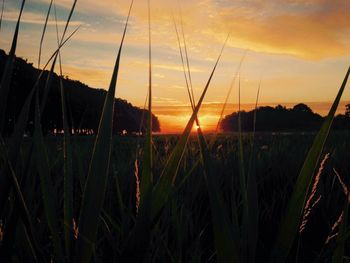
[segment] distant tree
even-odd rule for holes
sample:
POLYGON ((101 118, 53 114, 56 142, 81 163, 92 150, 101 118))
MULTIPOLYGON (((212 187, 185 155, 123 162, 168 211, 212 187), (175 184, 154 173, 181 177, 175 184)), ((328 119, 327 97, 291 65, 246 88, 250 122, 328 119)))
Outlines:
POLYGON ((313 112, 310 107, 305 104, 301 103, 300 103, 296 105, 291 109, 294 111, 298 112, 302 112, 307 113, 305 112, 311 113, 313 112))
POLYGON ((274 108, 279 111, 283 111, 286 110, 286 107, 279 104, 280 105, 278 105, 274 108))
MULTIPOLYGON (((322 122, 322 117, 314 112, 305 104, 296 104, 293 108, 287 108, 281 105, 278 105, 274 108, 267 106, 258 108, 257 110, 256 131, 311 131, 319 129, 322 122)), ((221 128, 225 131, 237 131, 238 123, 238 114, 234 112, 223 119, 221 123, 221 128)), ((254 114, 254 110, 247 112, 241 112, 241 125, 243 131, 253 131, 254 114)))
POLYGON ((348 118, 350 118, 350 104, 347 104, 346 107, 345 116, 348 118))
MULTIPOLYGON (((313 112, 307 104, 300 103, 291 108, 287 108, 281 105, 277 105, 275 108, 268 106, 258 107, 256 114, 257 117, 256 122, 256 131, 266 131, 270 132, 279 131, 285 131, 289 132, 294 131, 318 131, 324 119, 324 118, 318 114, 313 112)), ((334 119, 333 129, 340 130, 350 130, 350 103, 346 107, 346 113, 337 115, 334 119)), ((234 112, 231 114, 226 116, 221 122, 221 130, 226 131, 233 132, 238 130, 238 112, 234 112)), ((253 131, 254 114, 255 110, 247 112, 241 111, 241 124, 242 130, 246 132, 253 131)))
MULTIPOLYGON (((97 133, 101 113, 106 95, 106 91, 101 89, 93 89, 78 81, 69 80, 68 76, 60 77, 54 74, 52 78, 52 86, 49 93, 46 106, 42 116, 42 125, 44 133, 51 133, 55 130, 62 130, 61 96, 60 91, 60 80, 63 80, 66 96, 66 101, 68 116, 68 122, 72 129, 76 131, 87 131, 97 133)), ((8 98, 8 104, 6 112, 7 123, 5 129, 7 135, 12 133, 15 123, 18 118, 20 110, 24 102, 33 86, 40 71, 22 59, 16 57, 16 66, 12 78, 11 87, 8 98)), ((146 118, 148 111, 136 107, 124 100, 116 98, 115 101, 113 125, 113 134, 122 134, 124 130, 130 133, 138 132, 140 127, 140 123, 147 123, 141 118, 146 118)), ((0 76, 2 75, 8 57, 5 52, 0 49, 0 76)), ((32 133, 32 124, 34 119, 34 110, 32 106, 29 116, 27 129, 26 133, 32 133)), ((160 124, 158 118, 152 114, 153 131, 160 131, 160 124)), ((45 81, 41 81, 39 85, 40 96, 42 96, 45 85, 45 81)), ((48 72, 44 71, 42 79, 47 79, 48 72)), ((145 131, 144 126, 141 131, 145 131)))

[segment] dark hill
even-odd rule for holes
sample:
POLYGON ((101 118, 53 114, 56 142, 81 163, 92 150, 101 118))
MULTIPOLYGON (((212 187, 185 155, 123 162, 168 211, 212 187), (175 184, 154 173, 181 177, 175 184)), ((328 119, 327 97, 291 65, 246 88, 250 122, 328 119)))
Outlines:
MULTIPOLYGON (((101 112, 106 94, 105 90, 91 88, 81 82, 63 78, 63 84, 66 92, 68 112, 70 119, 70 125, 76 130, 88 130, 96 133, 98 126, 101 112)), ((20 58, 16 58, 15 67, 12 78, 11 86, 7 106, 6 116, 8 121, 5 128, 5 133, 10 134, 13 128, 14 123, 25 100, 40 73, 38 69, 34 68, 33 65, 20 58)), ((114 125, 113 130, 114 133, 120 133, 125 130, 129 133, 138 132, 142 118, 146 118, 148 111, 136 107, 124 100, 116 98, 115 103, 114 125)), ((52 86, 48 97, 48 101, 42 117, 42 124, 45 132, 51 132, 55 129, 62 130, 61 99, 59 85, 59 76, 54 73, 52 81, 52 86)), ((4 51, 0 49, 0 76, 2 76, 5 64, 8 57, 4 51)), ((160 124, 157 117, 153 114, 153 125, 152 129, 156 132, 160 131, 160 124)), ((40 85, 40 90, 43 91, 48 74, 45 70, 40 85)), ((33 119, 33 109, 30 115, 28 130, 31 129, 30 125, 33 119)))
MULTIPOLYGON (((277 132, 310 131, 318 131, 324 119, 324 118, 318 114, 313 112, 306 104, 299 103, 292 108, 287 108, 283 106, 279 105, 275 107, 266 106, 257 108, 256 113, 256 131, 277 132)), ((233 131, 238 131, 238 113, 236 112, 226 116, 221 123, 221 129, 226 132, 233 131)), ((241 123, 242 131, 248 132, 253 131, 254 116, 255 110, 247 112, 241 110, 241 123)), ((350 129, 350 116, 347 111, 345 115, 339 115, 334 119, 333 128, 343 130, 350 129)))

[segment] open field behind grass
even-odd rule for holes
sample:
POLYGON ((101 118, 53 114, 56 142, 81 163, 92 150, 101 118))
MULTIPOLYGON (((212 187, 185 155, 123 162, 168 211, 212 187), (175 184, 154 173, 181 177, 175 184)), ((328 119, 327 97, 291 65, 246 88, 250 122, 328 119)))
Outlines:
MULTIPOLYGON (((193 135, 188 142, 188 146, 180 166, 173 193, 158 220, 154 230, 151 235, 151 243, 145 255, 145 261, 166 262, 215 261, 215 247, 213 242, 209 202, 202 164, 195 166, 200 156, 197 136, 193 135)), ((257 133, 255 137, 254 155, 255 159, 251 168, 247 167, 251 153, 251 134, 244 134, 243 141, 246 170, 252 169, 257 181, 258 193, 258 235, 256 259, 267 260, 273 245, 281 219, 290 198, 292 189, 315 134, 311 133, 293 133, 285 134, 257 133)), ((138 143, 144 144, 141 137, 113 137, 112 157, 105 200, 99 228, 94 259, 98 262, 112 262, 121 257, 121 251, 126 242, 125 237, 133 224, 136 207, 136 189, 135 162, 138 143)), ((332 254, 319 253, 335 244, 324 245, 330 233, 332 226, 341 212, 344 196, 341 187, 336 178, 333 167, 344 177, 348 177, 349 166, 350 132, 332 132, 323 153, 331 153, 322 173, 318 189, 321 199, 312 210, 305 231, 298 236, 299 252, 295 246, 290 260, 298 256, 300 262, 310 262, 319 254, 323 262, 329 261, 332 254)), ((211 151, 216 164, 215 178, 219 182, 220 190, 224 197, 224 204, 230 215, 230 221, 242 219, 242 207, 239 184, 239 174, 238 137, 234 134, 226 134, 218 137, 211 151), (237 215, 232 214, 236 209, 237 215)), ((51 249, 47 239, 49 235, 45 222, 38 182, 35 178, 36 168, 29 164, 26 189, 22 189, 28 203, 28 207, 32 214, 40 246, 44 251, 51 249)), ((72 137, 73 152, 74 196, 75 207, 79 206, 87 170, 95 137, 72 137)), ((56 197, 63 197, 63 184, 62 172, 63 164, 63 137, 47 137, 46 142, 56 197)), ((153 169, 156 174, 160 174, 163 166, 178 139, 175 135, 154 136, 154 146, 155 156, 153 169)), ((16 255, 23 260, 27 257, 21 241, 14 246, 21 252, 16 255)), ((25 160, 31 145, 31 139, 27 139, 24 145, 23 160, 25 160)), ((73 218, 77 218, 79 210, 75 209, 73 218)), ((62 205, 64 200, 57 200, 62 205)))

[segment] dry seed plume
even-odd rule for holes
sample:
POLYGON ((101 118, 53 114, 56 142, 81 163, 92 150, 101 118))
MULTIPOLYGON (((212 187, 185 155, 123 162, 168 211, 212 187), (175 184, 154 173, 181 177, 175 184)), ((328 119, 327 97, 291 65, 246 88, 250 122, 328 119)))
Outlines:
POLYGON ((73 219, 73 231, 74 237, 77 241, 79 233, 79 229, 74 218, 73 219))
POLYGON ((134 163, 135 173, 134 171, 136 186, 136 212, 138 212, 140 201, 140 184, 139 173, 138 162, 138 158, 136 158, 134 163))
MULTIPOLYGON (((343 220, 344 212, 342 212, 337 220, 333 225, 325 243, 326 244, 328 244, 333 238, 337 237, 338 233, 335 233, 335 231, 343 220)), ((350 203, 350 194, 348 188, 344 182, 341 178, 340 174, 333 168, 333 170, 342 188, 344 193, 347 198, 349 203, 350 203)))
POLYGON ((314 180, 314 183, 309 197, 307 201, 305 206, 303 215, 302 222, 299 229, 299 233, 302 233, 305 229, 307 223, 312 210, 319 202, 321 199, 321 195, 319 195, 315 200, 315 197, 320 180, 320 178, 326 162, 329 158, 330 153, 327 153, 323 159, 317 174, 314 180))
POLYGON ((341 186, 345 195, 347 197, 349 204, 350 202, 350 194, 348 188, 344 182, 341 178, 338 172, 333 168, 333 170, 335 174, 338 179, 341 186))
POLYGON ((334 238, 339 234, 337 233, 335 233, 335 228, 336 230, 338 226, 339 226, 343 219, 343 215, 344 213, 342 212, 337 220, 333 225, 330 232, 329 236, 328 236, 325 244, 327 244, 334 238))

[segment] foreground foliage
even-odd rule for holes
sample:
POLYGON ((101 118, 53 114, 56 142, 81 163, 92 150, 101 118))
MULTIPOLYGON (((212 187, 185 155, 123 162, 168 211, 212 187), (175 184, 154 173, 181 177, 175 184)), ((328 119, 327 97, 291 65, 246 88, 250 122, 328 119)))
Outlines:
MULTIPOLYGON (((96 137, 81 137, 70 133, 72 126, 68 121, 69 110, 64 83, 60 78, 60 90, 63 137, 44 136, 42 122, 55 68, 58 64, 61 77, 63 76, 61 50, 78 28, 69 37, 65 36, 77 2, 74 0, 62 36, 57 36, 57 49, 43 68, 51 66, 45 81, 42 70, 22 105, 10 136, 5 136, 5 110, 0 113, 0 259, 5 262, 202 262, 256 262, 260 259, 268 259, 272 262, 341 262, 348 257, 349 245, 348 209, 350 198, 346 176, 350 170, 349 164, 350 134, 338 132, 328 140, 335 113, 347 83, 350 69, 346 75, 330 110, 317 134, 255 134, 258 115, 254 114, 253 134, 242 134, 241 112, 238 113, 237 134, 228 136, 205 136, 201 131, 198 114, 224 50, 228 37, 220 51, 197 103, 194 98, 186 43, 183 38, 185 59, 183 55, 180 35, 175 24, 189 96, 193 112, 182 134, 174 137, 152 136, 152 68, 151 9, 148 1, 149 35, 149 64, 148 113, 145 138, 131 137, 113 137, 115 96, 122 50, 133 2, 131 1, 109 88, 105 97, 96 137), (24 137, 29 117, 34 111, 33 136, 29 138, 24 137), (198 126, 197 133, 191 133, 194 123, 198 126), (44 89, 40 89, 41 82, 45 82, 44 89)), ((1 107, 5 109, 10 88, 20 22, 25 1, 23 0, 14 36, 12 46, 0 84, 1 107)), ((44 38, 48 20, 46 19, 40 46, 44 38)), ((47 15, 51 13, 52 0, 47 15)))

